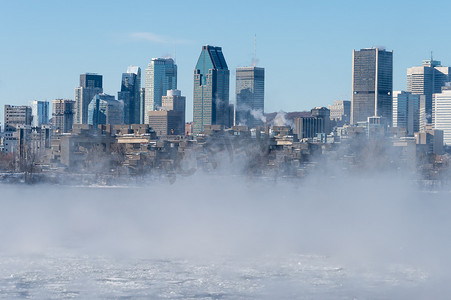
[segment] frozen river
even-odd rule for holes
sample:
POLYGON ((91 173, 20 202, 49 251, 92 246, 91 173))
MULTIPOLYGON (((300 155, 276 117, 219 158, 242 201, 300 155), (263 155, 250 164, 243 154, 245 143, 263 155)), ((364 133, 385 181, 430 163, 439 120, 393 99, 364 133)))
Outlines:
POLYGON ((451 278, 448 266, 450 262, 450 216, 449 192, 426 193, 418 191, 408 183, 391 178, 364 180, 337 180, 328 183, 313 181, 295 185, 291 183, 257 183, 238 178, 193 177, 178 181, 174 184, 154 183, 146 187, 123 188, 2 185, 0 205, 0 298, 61 299, 73 298, 84 299, 432 299, 446 299, 451 295, 448 283, 451 278))

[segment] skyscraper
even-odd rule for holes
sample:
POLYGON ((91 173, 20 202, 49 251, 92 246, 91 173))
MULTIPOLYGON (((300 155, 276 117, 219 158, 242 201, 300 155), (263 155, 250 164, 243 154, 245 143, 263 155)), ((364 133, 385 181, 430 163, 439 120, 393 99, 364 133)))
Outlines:
POLYGON ((413 136, 415 132, 419 132, 420 114, 420 95, 415 95, 409 92, 401 91, 393 91, 393 127, 404 128, 406 129, 406 134, 409 136, 413 136))
POLYGON ((229 79, 230 75, 221 47, 215 47, 206 45, 202 47, 202 51, 199 58, 194 71, 193 112, 194 129, 193 130, 195 135, 204 130, 204 125, 219 125, 230 126, 230 119, 229 115, 230 111, 229 102, 229 79))
POLYGON ((264 112, 264 68, 252 66, 253 67, 240 67, 236 69, 236 106, 235 123, 238 125, 246 125, 250 128, 263 125, 263 121, 262 120, 264 112))
POLYGON ((392 121, 392 114, 393 58, 393 52, 380 48, 367 48, 359 51, 353 50, 352 83, 351 116, 351 123, 355 124, 358 122, 367 121, 368 117, 377 116, 382 116, 389 125, 392 121))
POLYGON ((425 115, 421 118, 425 118, 427 123, 432 123, 432 98, 434 93, 441 93, 441 88, 446 85, 444 84, 450 80, 451 68, 441 66, 441 61, 436 61, 432 60, 423 60, 422 66, 412 67, 407 69, 407 91, 413 93, 411 94, 425 95, 425 115))
POLYGON ((122 77, 121 90, 118 94, 118 100, 122 100, 124 103, 124 124, 140 124, 140 104, 141 82, 141 69, 136 66, 129 66, 126 73, 122 73, 122 77))
POLYGON ((49 122, 49 102, 47 101, 40 101, 34 100, 31 105, 32 111, 32 125, 33 127, 37 127, 43 124, 48 124, 49 122))
POLYGON ((153 58, 146 69, 145 86, 145 113, 144 111, 146 125, 147 121, 148 112, 156 110, 161 106, 161 97, 167 95, 167 90, 177 89, 177 66, 172 58, 153 58))
POLYGON ((53 120, 54 128, 60 133, 66 133, 71 131, 72 129, 74 117, 73 116, 75 101, 71 100, 63 99, 57 99, 53 101, 53 120))
POLYGON ((103 93, 102 82, 102 75, 94 74, 92 73, 80 74, 80 86, 75 89, 75 109, 74 124, 88 124, 88 107, 90 103, 94 96, 98 94, 103 93))

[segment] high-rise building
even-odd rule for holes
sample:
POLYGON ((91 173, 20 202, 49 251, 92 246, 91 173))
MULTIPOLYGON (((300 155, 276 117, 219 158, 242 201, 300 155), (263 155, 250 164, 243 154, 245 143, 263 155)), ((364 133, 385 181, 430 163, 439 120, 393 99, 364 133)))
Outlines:
POLYGON ((88 124, 88 107, 90 103, 95 95, 103 93, 102 82, 102 75, 94 74, 92 73, 80 74, 80 86, 75 89, 75 107, 74 124, 88 124))
POLYGON ((319 133, 329 134, 331 130, 330 125, 330 112, 328 108, 322 107, 316 107, 311 110, 311 116, 302 117, 294 119, 295 131, 299 139, 308 138, 313 138, 319 133))
POLYGON ((140 107, 141 101, 140 97, 141 89, 141 69, 136 66, 129 66, 126 73, 122 73, 122 77, 121 90, 118 94, 118 100, 122 100, 124 103, 124 124, 140 124, 140 107))
POLYGON ((182 121, 182 113, 178 111, 172 110, 166 111, 168 110, 161 110, 157 111, 149 111, 149 124, 151 128, 155 131, 158 136, 171 135, 184 135, 185 125, 182 121))
POLYGON ((413 136, 415 132, 419 132, 420 116, 420 95, 415 95, 409 92, 403 91, 393 91, 393 127, 404 128, 406 129, 406 134, 409 136, 413 136))
POLYGON ((443 136, 444 144, 451 147, 451 87, 443 87, 442 93, 433 94, 432 112, 432 116, 433 128, 437 130, 443 130, 443 136))
POLYGON ((140 124, 144 124, 145 122, 145 117, 146 119, 145 112, 145 88, 141 88, 140 91, 140 124))
POLYGON ((392 107, 393 65, 393 52, 380 48, 367 48, 359 51, 353 50, 352 83, 351 116, 351 123, 355 124, 358 122, 366 122, 368 117, 377 116, 383 117, 390 126, 392 119, 392 107))
POLYGON ((214 125, 231 126, 230 121, 229 92, 229 80, 230 74, 221 47, 207 46, 202 46, 202 50, 194 71, 193 114, 194 127, 193 130, 195 135, 203 131, 205 125, 214 125))
POLYGON ((263 125, 264 107, 264 68, 252 66, 253 67, 240 67, 236 69, 236 104, 235 123, 238 125, 246 125, 250 128, 263 125))
POLYGON ((167 90, 177 89, 177 66, 172 58, 153 58, 146 69, 145 86, 145 116, 149 116, 147 112, 157 110, 161 107, 161 97, 167 95, 167 90))
POLYGON ((49 102, 47 101, 40 101, 34 100, 31 105, 32 111, 32 125, 33 127, 37 127, 44 124, 48 124, 49 122, 49 102))
POLYGON ((72 129, 74 118, 74 113, 75 101, 66 99, 57 99, 53 101, 53 122, 55 130, 61 133, 69 133, 72 129))
POLYGON ((18 106, 4 105, 4 132, 11 131, 16 131, 17 127, 21 125, 31 125, 32 119, 32 110, 30 106, 18 106))
POLYGON ((180 90, 167 90, 167 95, 162 97, 162 106, 163 110, 171 111, 172 110, 179 112, 180 112, 182 118, 181 119, 181 123, 185 125, 186 103, 186 97, 182 96, 180 90))
POLYGON ((123 113, 124 105, 122 101, 116 100, 114 96, 105 94, 98 94, 94 96, 94 97, 88 107, 88 124, 93 125, 93 127, 97 127, 97 125, 105 124, 112 125, 118 125, 123 124, 123 113))
POLYGON ((330 119, 335 121, 339 126, 346 124, 350 122, 351 108, 351 101, 345 100, 335 100, 333 105, 328 105, 328 109, 330 110, 330 119))
POLYGON ((407 91, 413 93, 411 94, 425 95, 425 101, 424 105, 425 115, 421 118, 425 118, 427 123, 432 123, 432 98, 434 93, 440 93, 442 88, 446 82, 450 81, 451 68, 442 66, 440 61, 436 61, 431 59, 432 60, 423 60, 422 66, 412 67, 407 69, 407 91))

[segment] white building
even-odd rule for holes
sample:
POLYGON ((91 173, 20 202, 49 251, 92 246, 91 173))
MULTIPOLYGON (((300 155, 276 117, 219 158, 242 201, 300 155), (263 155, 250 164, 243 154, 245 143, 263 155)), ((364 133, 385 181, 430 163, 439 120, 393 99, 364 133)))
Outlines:
POLYGON ((442 93, 435 94, 433 95, 432 116, 432 120, 434 129, 443 130, 444 136, 444 144, 450 146, 451 146, 451 87, 446 87, 442 89, 442 93))
POLYGON ((44 124, 48 124, 49 122, 49 102, 47 101, 40 101, 34 100, 31 105, 32 111, 32 125, 33 127, 37 127, 44 124))

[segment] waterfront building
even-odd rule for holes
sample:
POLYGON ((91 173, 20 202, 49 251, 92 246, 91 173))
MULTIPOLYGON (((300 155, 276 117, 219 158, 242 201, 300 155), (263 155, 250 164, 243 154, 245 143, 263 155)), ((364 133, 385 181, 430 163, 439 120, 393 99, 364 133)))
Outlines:
POLYGON ((34 100, 31 105, 32 113, 32 127, 36 127, 50 123, 49 122, 49 102, 47 101, 40 101, 34 100))
POLYGON ((105 94, 98 94, 94 96, 94 97, 88 107, 88 124, 94 126, 92 127, 97 128, 97 125, 105 124, 112 125, 118 125, 123 124, 123 113, 124 105, 122 101, 116 100, 114 96, 105 94))
POLYGON ((393 69, 393 52, 380 48, 367 48, 359 51, 353 50, 352 81, 351 118, 351 123, 354 124, 367 121, 368 117, 377 116, 381 116, 390 124, 392 120, 392 101, 393 69))
POLYGON ((236 70, 236 102, 235 123, 238 125, 245 125, 250 128, 254 128, 257 126, 263 126, 264 106, 264 68, 252 66, 253 67, 238 67, 236 70))
POLYGON ((177 66, 172 58, 154 58, 153 57, 146 70, 145 83, 145 116, 148 116, 148 112, 158 110, 162 105, 161 101, 163 96, 167 95, 167 90, 177 89, 177 66))
POLYGON ((127 68, 127 72, 122 74, 121 90, 118 94, 118 100, 122 100, 124 103, 124 124, 139 124, 141 120, 140 121, 141 101, 141 69, 136 66, 130 66, 127 68))
POLYGON ((409 136, 413 136, 414 132, 418 132, 420 129, 420 95, 415 95, 410 92, 402 91, 393 91, 393 127, 403 128, 406 129, 406 134, 409 136))
POLYGON ((424 60, 421 66, 412 67, 407 69, 407 91, 419 95, 425 95, 424 112, 420 119, 425 119, 427 124, 432 123, 432 100, 433 94, 441 92, 441 88, 446 85, 444 84, 450 80, 450 67, 442 66, 440 61, 436 61, 431 58, 430 60, 424 60))
POLYGON ((229 91, 229 81, 230 73, 223 54, 221 47, 216 47, 207 45, 203 47, 194 71, 193 109, 194 128, 193 129, 195 135, 203 131, 205 125, 217 125, 231 127, 230 120, 229 91))
POLYGON ((74 115, 75 101, 66 99, 57 99, 52 101, 53 105, 53 122, 55 130, 60 133, 69 133, 72 129, 74 119, 74 115))
POLYGON ((93 73, 80 74, 80 86, 75 89, 75 107, 74 124, 88 124, 88 107, 91 101, 95 95, 103 93, 102 80, 102 75, 97 74, 93 73))
POLYGON ((31 125, 32 121, 32 110, 30 106, 20 106, 4 105, 4 132, 11 131, 15 131, 19 125, 31 125))

